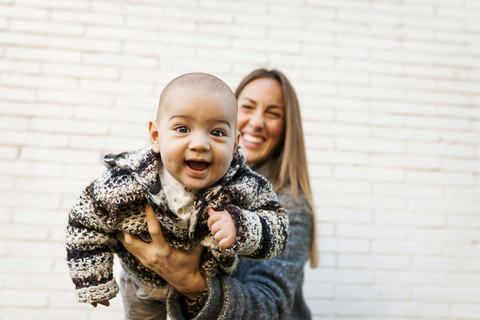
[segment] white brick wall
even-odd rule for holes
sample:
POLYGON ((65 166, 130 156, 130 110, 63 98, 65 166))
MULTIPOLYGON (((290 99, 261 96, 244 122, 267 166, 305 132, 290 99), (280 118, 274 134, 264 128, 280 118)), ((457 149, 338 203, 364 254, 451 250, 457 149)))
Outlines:
POLYGON ((305 293, 315 319, 460 319, 480 319, 480 1, 476 0, 342 0, 330 1, 308 0, 166 1, 0 0, 0 319, 117 319, 123 317, 121 299, 117 298, 109 309, 76 304, 65 261, 63 230, 71 203, 83 187, 103 170, 100 161, 103 153, 146 146, 147 122, 152 116, 162 87, 173 77, 188 71, 209 71, 223 78, 234 88, 245 74, 257 67, 279 68, 289 76, 298 92, 302 107, 310 167, 318 214, 321 268, 307 271, 305 293))

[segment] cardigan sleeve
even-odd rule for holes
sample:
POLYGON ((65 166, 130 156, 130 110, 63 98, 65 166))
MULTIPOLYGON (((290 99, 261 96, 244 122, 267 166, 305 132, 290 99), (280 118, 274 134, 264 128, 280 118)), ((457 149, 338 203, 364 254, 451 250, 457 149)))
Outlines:
POLYGON ((288 227, 289 221, 285 209, 281 204, 270 183, 261 176, 260 183, 250 187, 255 191, 248 193, 249 200, 244 202, 249 204, 245 207, 231 205, 226 205, 225 208, 231 215, 236 226, 237 234, 234 244, 227 250, 243 257, 262 260, 275 258, 281 254, 285 248, 288 240, 288 227))
POLYGON ((107 211, 97 199, 97 190, 104 190, 108 188, 97 185, 111 173, 108 170, 103 176, 95 181, 84 190, 78 198, 70 212, 66 232, 67 261, 70 271, 70 275, 75 286, 75 290, 78 301, 86 303, 98 302, 111 299, 119 292, 118 286, 113 276, 113 253, 109 247, 117 241, 114 232, 111 227, 112 224, 108 216, 107 211))
MULTIPOLYGON (((288 209, 288 215, 290 219, 289 230, 289 241, 283 253, 277 258, 263 261, 242 259, 237 272, 232 276, 221 274, 214 278, 208 278, 208 296, 204 306, 194 318, 198 320, 205 319, 212 319, 213 314, 219 319, 310 319, 310 313, 303 299, 302 289, 304 274, 304 267, 308 258, 309 246, 312 233, 312 223, 310 210, 305 206, 288 209)), ((181 308, 184 297, 171 287, 167 300, 167 307, 171 319, 175 320, 186 319, 182 312, 181 308)))

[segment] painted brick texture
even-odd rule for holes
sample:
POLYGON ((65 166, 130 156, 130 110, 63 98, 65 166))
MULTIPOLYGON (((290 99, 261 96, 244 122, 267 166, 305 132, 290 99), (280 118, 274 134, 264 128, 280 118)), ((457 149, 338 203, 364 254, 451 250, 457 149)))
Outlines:
POLYGON ((480 2, 475 0, 338 0, 334 1, 296 0, 188 0, 168 1, 0 0, 0 319, 118 319, 124 316, 120 297, 115 298, 109 308, 87 306, 76 303, 65 260, 64 229, 69 209, 76 195, 103 170, 100 161, 104 153, 141 148, 147 145, 147 124, 154 114, 159 94, 166 83, 181 73, 196 71, 215 73, 234 88, 246 73, 257 67, 279 68, 292 80, 300 99, 319 228, 320 268, 306 271, 305 294, 315 319, 384 319, 480 319, 480 2))

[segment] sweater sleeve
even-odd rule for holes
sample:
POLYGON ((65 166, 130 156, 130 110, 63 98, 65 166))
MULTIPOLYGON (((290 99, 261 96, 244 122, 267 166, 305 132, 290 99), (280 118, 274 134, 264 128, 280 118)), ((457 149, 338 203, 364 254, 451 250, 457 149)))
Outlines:
POLYGON ((237 231, 237 235, 234 244, 228 250, 244 257, 261 260, 274 258, 280 255, 285 249, 288 239, 288 226, 289 222, 284 208, 280 203, 270 183, 264 181, 264 183, 260 183, 256 186, 256 190, 250 194, 249 206, 242 208, 232 205, 228 205, 224 208, 232 215, 237 231))
POLYGON ((110 173, 107 172, 103 177, 98 179, 85 189, 78 198, 70 212, 66 232, 66 238, 67 260, 70 271, 70 275, 75 286, 75 290, 78 301, 86 303, 98 302, 111 299, 117 294, 119 290, 116 282, 113 277, 113 254, 110 249, 110 245, 116 242, 115 235, 108 220, 108 212, 97 199, 97 190, 101 189, 98 185, 99 181, 110 173))
MULTIPOLYGON (((288 209, 288 213, 290 220, 289 231, 289 241, 283 253, 277 258, 263 261, 242 259, 237 272, 232 276, 222 274, 215 278, 208 278, 208 297, 206 303, 194 319, 212 319, 213 314, 219 319, 310 319, 310 314, 303 299, 302 290, 305 264, 308 258, 309 244, 312 232, 311 213, 304 205, 302 208, 288 209)), ((172 288, 167 298, 167 307, 170 316, 173 320, 186 319, 181 310, 183 296, 172 288)))

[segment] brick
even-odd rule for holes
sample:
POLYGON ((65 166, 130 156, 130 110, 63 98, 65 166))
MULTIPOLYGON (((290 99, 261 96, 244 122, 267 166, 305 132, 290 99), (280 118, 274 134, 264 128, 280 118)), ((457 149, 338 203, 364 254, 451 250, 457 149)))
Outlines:
POLYGON ((371 164, 377 167, 391 167, 402 168, 425 169, 429 169, 433 170, 441 168, 441 160, 437 157, 419 156, 399 155, 401 156, 383 155, 379 155, 375 154, 371 156, 371 164))
MULTIPOLYGON (((28 225, 41 226, 41 230, 46 230, 50 227, 58 227, 63 230, 66 224, 68 214, 68 210, 62 211, 57 208, 54 209, 50 208, 37 208, 33 211, 28 208, 22 208, 22 206, 15 206, 15 212, 13 215, 13 223, 20 225, 28 225)), ((73 201, 70 204, 71 207, 73 205, 73 201)), ((81 189, 77 191, 80 193, 81 189)))
POLYGON ((0 292, 0 306, 4 307, 7 306, 13 306, 26 308, 31 307, 47 307, 47 294, 44 292, 24 291, 16 290, 11 290, 4 290, 0 292))
POLYGON ((334 286, 331 284, 323 284, 313 283, 309 282, 311 283, 305 283, 303 287, 305 297, 309 297, 307 299, 329 298, 334 298, 334 286))
POLYGON ((367 49, 363 48, 343 46, 326 46, 317 44, 305 43, 302 47, 301 53, 306 55, 319 56, 323 57, 324 56, 331 56, 343 58, 357 58, 355 59, 367 58, 368 52, 367 54, 367 49))
POLYGON ((100 135, 108 133, 108 123, 96 121, 75 120, 63 119, 59 120, 50 118, 34 118, 31 123, 31 129, 38 131, 45 131, 55 133, 62 133, 66 134, 75 133, 86 133, 90 135, 100 135))
POLYGON ((0 60, 0 70, 2 71, 20 73, 32 73, 39 74, 42 68, 42 67, 41 63, 37 62, 20 61, 11 59, 2 58, 2 60, 0 60))
POLYGON ((103 79, 118 79, 120 74, 118 68, 95 66, 75 65, 69 64, 65 64, 45 63, 43 67, 44 73, 48 75, 65 76, 75 77, 75 78, 79 77, 103 79))
POLYGON ((415 257, 412 262, 413 262, 413 267, 417 270, 443 271, 458 272, 475 272, 478 268, 480 263, 475 257, 469 258, 458 258, 454 259, 445 257, 430 257, 422 256, 420 257, 415 257))
MULTIPOLYGON (((442 245, 438 244, 431 244, 419 246, 416 241, 408 241, 402 240, 398 241, 388 240, 378 239, 380 240, 372 240, 372 252, 380 254, 396 254, 400 256, 403 255, 410 255, 412 254, 420 256, 435 255, 441 254, 443 249, 442 245)), ((420 269, 414 268, 414 270, 422 270, 420 269)))
POLYGON ((359 225, 343 224, 337 226, 336 231, 336 235, 347 238, 353 238, 370 239, 374 238, 383 239, 404 239, 408 238, 408 233, 405 229, 401 228, 370 225, 365 226, 359 225))
MULTIPOLYGON (((18 177, 60 177, 63 170, 63 166, 59 165, 51 164, 47 163, 43 164, 43 163, 32 162, 18 161, 13 162, 9 161, 0 161, 0 174, 5 175, 10 175, 18 177)), ((4 154, 1 151, 0 154, 4 154)))
POLYGON ((24 179, 18 178, 17 181, 16 190, 22 192, 35 192, 35 190, 48 190, 49 193, 53 193, 62 194, 67 190, 76 190, 81 188, 85 185, 82 180, 68 179, 56 179, 40 178, 34 179, 28 178, 24 179))
MULTIPOLYGON (((0 146, 0 160, 12 160, 17 159, 19 152, 19 148, 11 146, 0 146)), ((2 163, 6 163, 4 162, 2 161, 2 163)), ((3 171, 4 170, 0 169, 1 170, 3 171)))
POLYGON ((34 8, 30 6, 14 5, 8 6, 2 6, 2 16, 18 19, 16 18, 34 19, 45 20, 48 18, 49 11, 45 8, 34 8))
POLYGON ((131 82, 122 82, 118 83, 113 81, 103 80, 84 79, 79 81, 79 86, 80 90, 84 90, 92 92, 106 93, 111 94, 123 93, 125 94, 144 95, 149 95, 152 91, 152 85, 147 83, 131 82))
POLYGON ((94 150, 103 151, 107 148, 116 152, 126 151, 131 150, 137 150, 146 147, 150 145, 146 137, 143 139, 134 138, 118 137, 106 137, 84 136, 74 136, 71 138, 70 145, 71 147, 77 149, 87 149, 94 150))
POLYGON ((22 149, 21 153, 20 158, 26 160, 32 160, 49 162, 58 163, 80 163, 84 164, 93 163, 97 163, 99 157, 99 153, 94 151, 79 150, 65 149, 51 149, 43 148, 41 149, 37 148, 27 147, 22 149))
POLYGON ((133 63, 138 68, 149 68, 156 67, 158 58, 153 58, 157 56, 151 53, 156 51, 152 51, 152 43, 147 46, 136 43, 125 43, 124 48, 125 53, 115 54, 104 52, 99 53, 87 52, 84 55, 84 64, 89 65, 104 67, 114 67, 114 68, 131 66, 133 63), (130 52, 137 53, 144 53, 143 51, 138 50, 138 48, 146 48, 145 53, 150 53, 153 57, 148 57, 131 54, 125 54, 130 52))
MULTIPOLYGON (((198 26, 195 21, 191 20, 192 21, 185 20, 179 21, 179 20, 167 18, 163 19, 157 19, 153 16, 137 16, 127 15, 125 21, 125 28, 138 28, 143 29, 154 30, 158 31, 163 30, 192 33, 203 27, 202 25, 198 26)), ((230 25, 222 25, 222 29, 224 27, 228 30, 232 30, 230 25)), ((215 28, 212 29, 221 29, 216 25, 207 25, 215 28)), ((221 31, 216 31, 216 34, 226 34, 221 31)))
POLYGON ((478 314, 480 314, 480 306, 477 304, 460 303, 456 303, 452 305, 451 310, 451 315, 456 318, 469 319, 476 319, 478 318, 478 314))
POLYGON ((440 199, 444 194, 443 188, 439 186, 421 186, 410 184, 396 184, 376 183, 373 187, 373 194, 380 197, 385 196, 406 197, 411 198, 434 199, 440 199))
MULTIPOLYGON (((408 269, 411 265, 410 258, 407 257, 387 255, 352 255, 340 254, 338 257, 338 266, 341 268, 353 268, 381 270, 396 270, 408 269)), ((374 297, 377 299, 381 299, 381 297, 374 297)))
POLYGON ((69 11, 63 10, 58 10, 54 9, 51 13, 51 20, 55 22, 63 22, 83 24, 96 25, 104 25, 119 26, 123 25, 124 21, 122 14, 116 14, 110 13, 106 14, 80 10, 69 11))
POLYGON ((103 52, 113 53, 117 53, 121 51, 121 41, 119 40, 104 39, 98 38, 77 38, 61 36, 50 36, 45 41, 48 46, 54 48, 84 51, 103 52))
POLYGON ((334 174, 335 178, 352 179, 380 181, 403 181, 405 177, 405 174, 403 170, 391 169, 369 168, 367 167, 337 167, 334 174))
POLYGON ((442 168, 449 171, 463 171, 473 173, 479 173, 480 171, 480 158, 478 158, 473 160, 459 159, 454 160, 450 159, 445 159, 442 164, 442 168))
POLYGON ((380 214, 375 214, 375 221, 380 224, 390 225, 405 226, 417 226, 440 227, 445 226, 445 222, 446 220, 444 216, 439 214, 430 214, 410 212, 383 212, 380 214))
POLYGON ((471 121, 467 119, 446 119, 438 118, 410 117, 406 117, 406 124, 408 127, 427 128, 435 128, 463 130, 468 130, 472 125, 471 121))
MULTIPOLYGON (((8 272, 22 273, 38 274, 47 273, 51 271, 51 259, 40 258, 32 257, 21 258, 13 257, 0 257, 0 269, 2 272, 2 274, 6 274, 8 272)), ((4 299, 0 299, 1 302, 4 299)))
MULTIPOLYGON (((9 115, 23 117, 30 117, 39 116, 48 117, 63 118, 70 117, 73 113, 73 107, 66 105, 57 106, 57 105, 50 104, 34 103, 36 104, 24 103, 3 102, 0 106, 0 113, 3 115, 9 115)), ((2 126, 3 129, 3 123, 2 126)))
POLYGON ((339 209, 332 211, 321 210, 321 211, 317 213, 317 218, 321 222, 320 225, 322 225, 326 222, 330 222, 353 223, 358 223, 363 224, 368 223, 372 223, 374 219, 373 213, 369 210, 363 208, 359 209, 355 208, 347 208, 345 209, 339 209))
POLYGON ((44 44, 47 38, 43 35, 28 34, 21 32, 8 32, 0 31, 0 44, 4 45, 33 46, 40 46, 44 44))
POLYGON ((52 104, 65 104, 70 105, 74 104, 81 105, 103 106, 112 104, 114 98, 111 93, 91 92, 85 92, 76 90, 72 91, 66 90, 50 90, 42 90, 37 93, 37 98, 41 103, 52 104))
POLYGON ((31 61, 50 61, 58 63, 79 63, 81 59, 81 53, 67 49, 65 50, 56 50, 48 48, 38 48, 8 47, 6 51, 5 56, 12 59, 12 60, 19 59, 31 61))
POLYGON ((60 199, 59 195, 53 194, 30 194, 14 192, 3 193, 4 198, 0 198, 0 205, 9 207, 13 207, 18 208, 18 207, 39 209, 44 208, 48 208, 50 209, 58 207, 60 203, 60 199), (28 201, 24 200, 28 198, 28 201))
POLYGON ((66 165, 63 175, 67 178, 80 179, 88 179, 87 177, 93 179, 98 176, 105 171, 105 167, 100 164, 100 163, 93 165, 85 165, 81 164, 73 165, 66 165))
POLYGON ((352 239, 330 238, 323 238, 319 240, 319 245, 324 252, 335 253, 344 252, 353 252, 357 253, 362 252, 366 252, 370 251, 370 245, 368 240, 358 239, 352 239))
POLYGON ((449 131, 447 132, 442 132, 440 133, 443 141, 452 143, 469 144, 477 145, 480 140, 480 133, 472 132, 455 132, 449 131))
POLYGON ((374 282, 380 284, 391 284, 412 285, 416 286, 423 285, 437 285, 446 286, 448 279, 447 273, 437 272, 427 272, 411 271, 406 270, 402 271, 380 271, 375 273, 374 282))
POLYGON ((434 142, 440 140, 441 133, 436 130, 428 129, 429 130, 406 128, 398 128, 376 127, 372 127, 371 130, 374 138, 389 139, 395 139, 409 141, 423 141, 434 142))
POLYGON ((35 90, 31 89, 10 88, 2 86, 1 88, 0 86, 0 97, 2 97, 2 100, 20 102, 28 102, 30 103, 34 101, 36 97, 35 96, 35 90))
POLYGON ((406 142, 406 149, 407 153, 415 154, 428 155, 430 156, 435 155, 447 157, 460 158, 473 158, 475 155, 475 150, 472 146, 457 144, 453 144, 441 142, 430 143, 418 142, 406 142))
MULTIPOLYGON (((124 46, 124 53, 133 56, 137 55, 141 59, 147 57, 154 59, 158 59, 156 52, 162 52, 162 59, 173 58, 187 58, 194 59, 197 50, 193 47, 188 46, 188 44, 170 43, 163 43, 151 42, 145 43, 131 42, 127 42, 124 46)), ((135 62, 135 70, 139 70, 140 68, 135 62)), ((146 64, 151 63, 148 61, 143 62, 146 64)), ((157 80, 159 76, 157 71, 157 80)), ((148 71, 154 72, 150 70, 144 70, 148 71)))
POLYGON ((2 177, 0 179, 0 191, 5 192, 10 192, 14 190, 15 182, 16 181, 12 178, 2 177))
POLYGON ((28 131, 6 131, 0 130, 1 135, 0 138, 0 143, 11 145, 34 146, 38 147, 42 146, 51 147, 66 147, 68 142, 68 136, 64 135, 45 133, 34 132, 28 131))
POLYGON ((72 79, 63 78, 57 77, 47 77, 45 76, 41 78, 36 76, 20 75, 11 75, 7 78, 4 78, 1 83, 8 86, 19 86, 39 88, 45 88, 68 89, 74 89, 77 87, 76 80, 72 79))
POLYGON ((52 258, 56 258, 65 259, 65 247, 63 241, 59 243, 52 243, 52 241, 11 241, 10 246, 12 252, 15 252, 16 257, 30 258, 28 257, 41 258, 45 257, 52 258))
POLYGON ((324 193, 327 192, 331 192, 340 193, 338 192, 353 194, 371 194, 371 185, 367 182, 357 181, 353 181, 327 180, 323 179, 318 181, 314 180, 312 185, 314 186, 313 190, 324 193))
POLYGON ((30 20, 26 21, 18 20, 13 20, 10 25, 10 29, 14 31, 26 32, 46 34, 55 34, 73 36, 80 36, 84 34, 84 27, 79 25, 65 24, 46 22, 39 22, 30 20))
POLYGON ((466 214, 470 214, 478 212, 477 204, 472 201, 462 201, 444 200, 446 201, 430 200, 416 199, 410 201, 410 206, 423 212, 445 212, 466 214))
POLYGON ((449 306, 445 304, 438 303, 434 303, 402 302, 388 302, 380 306, 376 305, 376 314, 383 316, 392 317, 431 317, 440 318, 448 314, 449 310, 449 306))
POLYGON ((469 229, 476 229, 480 227, 480 219, 474 216, 465 216, 454 215, 450 216, 447 216, 447 225, 458 228, 461 228, 462 230, 469 229))
POLYGON ((344 270, 324 269, 320 269, 315 271, 317 280, 325 284, 333 283, 337 284, 338 283, 342 284, 343 283, 358 284, 367 283, 371 283, 373 278, 371 272, 366 271, 344 270))
MULTIPOLYGON (((117 108, 113 109, 111 108, 79 107, 75 109, 74 117, 79 120, 74 120, 79 123, 86 122, 92 125, 100 124, 99 125, 101 129, 97 129, 99 133, 104 133, 109 121, 120 121, 124 123, 142 123, 148 129, 148 122, 151 118, 151 114, 156 110, 156 104, 145 108, 136 108, 132 111, 132 107, 128 108, 117 108), (92 120, 87 122, 86 120, 92 120)), ((80 129, 78 133, 82 132, 80 129)), ((87 130, 83 132, 89 132, 87 130)))
MULTIPOLYGON (((16 249, 15 251, 17 241, 12 241, 21 239, 26 240, 46 240, 48 235, 47 231, 39 228, 35 226, 23 225, 11 225, 13 224, 3 225, 3 223, 0 227, 1 234, 2 234, 1 238, 9 239, 8 245, 10 253, 14 253, 17 254, 16 249)), ((24 245, 28 248, 30 245, 24 245)))
POLYGON ((433 172, 409 171, 407 174, 407 182, 412 183, 418 183, 433 184, 442 185, 471 186, 475 184, 475 179, 473 175, 474 174, 464 173, 433 172))

